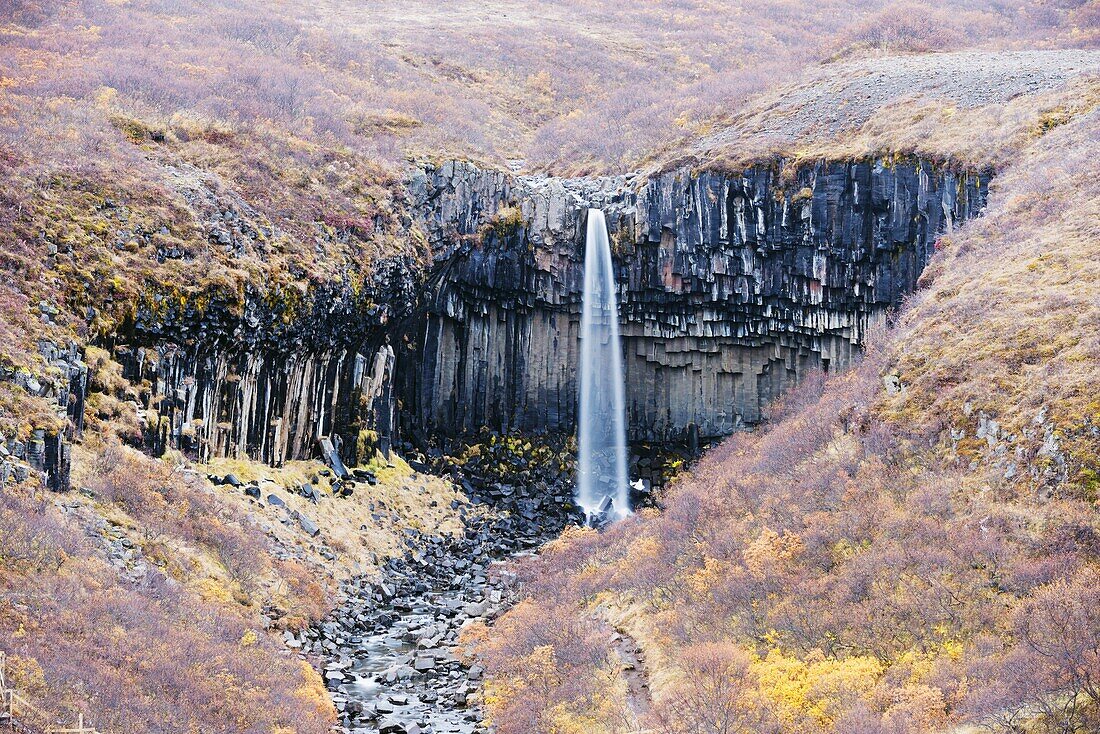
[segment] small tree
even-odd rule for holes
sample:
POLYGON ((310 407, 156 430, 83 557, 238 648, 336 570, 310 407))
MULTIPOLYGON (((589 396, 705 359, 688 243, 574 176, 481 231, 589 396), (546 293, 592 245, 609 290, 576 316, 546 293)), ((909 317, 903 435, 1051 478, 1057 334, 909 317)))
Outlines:
POLYGON ((779 731, 777 720, 759 692, 748 654, 733 645, 713 643, 689 647, 680 660, 685 673, 671 692, 654 710, 657 728, 664 734, 765 734, 779 731))
POLYGON ((1093 568, 1083 568, 1071 580, 1059 580, 1044 587, 1022 603, 1015 613, 1016 632, 1022 652, 1028 660, 1035 697, 1034 708, 1043 714, 1041 723, 1050 732, 1094 731, 1090 726, 1100 722, 1100 646, 1100 572, 1093 568))

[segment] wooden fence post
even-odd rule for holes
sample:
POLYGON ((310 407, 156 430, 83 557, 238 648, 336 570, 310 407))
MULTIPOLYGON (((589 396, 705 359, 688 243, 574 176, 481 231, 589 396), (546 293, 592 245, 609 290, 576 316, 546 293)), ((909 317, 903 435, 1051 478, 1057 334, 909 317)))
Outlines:
MULTIPOLYGON (((6 660, 7 656, 4 651, 0 651, 0 721, 6 713, 9 724, 14 724, 16 706, 18 705, 21 717, 37 717, 44 722, 50 720, 47 715, 26 701, 13 689, 8 687, 6 675, 6 660)), ((44 730, 36 729, 29 729, 29 731, 42 731, 46 734, 100 734, 94 727, 85 727, 82 712, 78 717, 77 725, 75 729, 60 728, 47 725, 44 730)))

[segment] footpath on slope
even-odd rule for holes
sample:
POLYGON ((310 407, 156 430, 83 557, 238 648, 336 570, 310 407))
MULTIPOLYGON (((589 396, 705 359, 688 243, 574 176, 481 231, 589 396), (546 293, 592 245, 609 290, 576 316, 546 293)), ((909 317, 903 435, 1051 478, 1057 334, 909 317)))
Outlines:
POLYGON ((611 641, 611 649, 620 662, 620 672, 626 687, 626 699, 628 708, 634 718, 637 730, 641 730, 641 723, 647 721, 652 707, 652 698, 642 649, 639 643, 625 631, 617 630, 611 641))

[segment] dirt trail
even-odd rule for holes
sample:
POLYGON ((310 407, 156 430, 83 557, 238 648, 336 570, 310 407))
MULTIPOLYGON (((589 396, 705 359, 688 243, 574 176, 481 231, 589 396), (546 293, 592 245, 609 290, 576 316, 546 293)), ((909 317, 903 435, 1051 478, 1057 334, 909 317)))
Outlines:
POLYGON ((635 731, 643 731, 652 707, 652 700, 643 652, 637 641, 623 630, 617 630, 611 641, 612 650, 621 663, 621 674, 626 684, 627 694, 627 704, 635 720, 635 731))

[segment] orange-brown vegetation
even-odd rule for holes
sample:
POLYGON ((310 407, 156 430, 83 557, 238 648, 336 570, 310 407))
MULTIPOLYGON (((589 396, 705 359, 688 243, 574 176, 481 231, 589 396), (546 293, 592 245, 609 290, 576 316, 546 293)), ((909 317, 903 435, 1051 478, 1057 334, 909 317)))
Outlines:
POLYGON ((283 647, 282 630, 301 630, 331 610, 338 581, 353 574, 370 574, 380 561, 403 550, 403 530, 414 528, 431 534, 461 529, 451 504, 459 495, 449 481, 416 474, 400 458, 371 464, 379 483, 359 489, 352 498, 333 499, 323 479, 317 485, 325 500, 313 505, 295 491, 324 468, 319 462, 297 461, 276 469, 244 460, 221 459, 204 469, 260 482, 265 496, 277 495, 289 511, 303 512, 321 527, 316 538, 306 535, 295 522, 284 526, 281 507, 257 505, 236 487, 215 487, 176 453, 153 459, 119 441, 141 431, 140 386, 129 383, 105 350, 88 347, 85 356, 91 373, 85 439, 74 448, 73 492, 61 496, 30 488, 36 480, 0 491, 0 648, 14 656, 15 683, 36 706, 63 721, 83 712, 100 731, 323 732, 334 718, 322 681, 311 666, 283 647), (363 523, 376 509, 385 517, 363 523))
POLYGON ((5 651, 12 655, 12 680, 35 705, 65 722, 82 712, 100 731, 325 732, 334 715, 321 679, 308 664, 288 654, 278 637, 265 633, 260 606, 271 601, 263 587, 279 576, 293 588, 294 607, 285 611, 284 623, 317 615, 327 608, 324 591, 311 581, 311 572, 269 560, 262 540, 216 502, 197 480, 189 479, 130 451, 108 446, 88 476, 89 497, 62 504, 30 487, 8 487, 0 496, 0 633, 5 651), (108 544, 116 537, 126 538, 146 565, 145 575, 127 580, 107 558, 108 544), (99 524, 96 507, 108 520, 99 524))
POLYGON ((763 94, 750 105, 723 116, 714 133, 695 141, 683 141, 653 157, 663 169, 691 165, 699 168, 738 171, 750 165, 781 162, 792 170, 813 161, 914 155, 960 169, 997 171, 1013 161, 1020 150, 1041 134, 1096 106, 1100 97, 1100 56, 1092 55, 1081 72, 1070 76, 1062 83, 1052 83, 1030 90, 1015 85, 1012 80, 1040 74, 1056 60, 1045 53, 1002 55, 973 52, 874 57, 813 67, 798 82, 763 94))
MULTIPOLYGON (((590 625, 590 604, 646 609, 636 632, 659 663, 655 725, 674 732, 728 722, 727 730, 923 731, 964 718, 1058 718, 1074 726, 1095 714, 1093 594, 1096 553, 1095 366, 1095 182, 1085 144, 1096 129, 1068 119, 1088 107, 1083 93, 1070 105, 986 110, 967 125, 1005 124, 1014 151, 1022 131, 1045 140, 1001 187, 995 216, 944 243, 936 280, 892 337, 860 370, 794 396, 773 432, 732 440, 671 494, 667 514, 633 520, 603 537, 582 533, 545 554, 532 598, 503 620, 486 652, 494 675, 486 693, 502 732, 611 730, 630 718, 616 669, 590 625), (880 374, 894 370, 904 391, 884 397, 880 374), (1081 645, 1056 644, 1067 629, 1081 645)), ((406 156, 460 155, 579 172, 615 169, 728 120, 751 94, 796 75, 809 61, 967 47, 1086 46, 1096 43, 1097 4, 981 0, 962 12, 945 0, 913 3, 782 0, 736 6, 707 0, 622 4, 592 2, 260 2, 256 0, 0 1, 0 368, 42 373, 38 338, 86 344, 126 326, 136 313, 236 311, 246 296, 263 299, 288 323, 320 286, 336 284, 360 297, 377 261, 394 256, 427 259, 403 205, 398 168, 406 156)), ((229 502, 181 466, 149 459, 114 443, 141 432, 140 387, 127 384, 104 353, 87 351, 93 390, 73 479, 88 492, 48 498, 27 486, 0 491, 0 632, 19 686, 51 713, 83 712, 101 731, 322 732, 334 717, 319 678, 266 631, 268 621, 299 627, 328 607, 328 577, 309 562, 275 561, 240 496, 229 502), (133 579, 110 553, 125 538, 148 571, 133 579)), ((0 428, 6 438, 65 423, 45 403, 5 380, 0 383, 0 428)), ((950 110, 895 108, 863 131, 850 150, 881 147, 903 122, 917 151, 950 110)), ((430 527, 441 519, 424 509, 414 521, 430 527)), ((361 541, 324 532, 333 545, 361 541)), ((373 545, 337 555, 365 558, 373 545)))
POLYGON ((635 724, 669 731, 900 734, 984 727, 996 732, 1088 733, 1100 727, 1100 618, 1097 611, 1100 565, 1100 410, 1095 387, 1100 381, 1100 172, 1097 168, 1100 112, 1094 108, 1032 137, 997 180, 986 215, 945 237, 919 291, 888 331, 873 340, 862 363, 847 374, 809 380, 776 406, 767 429, 727 440, 668 491, 662 513, 644 512, 602 534, 578 533, 520 567, 529 600, 499 623, 508 633, 483 644, 492 680, 513 695, 490 703, 501 733, 548 731, 546 713, 565 708, 583 715, 602 683, 610 650, 577 651, 571 640, 598 609, 618 608, 617 623, 642 642, 653 683, 654 714, 635 724), (544 686, 507 688, 537 673, 544 686))
MULTIPOLYGON (((508 158, 524 158, 534 166, 587 172, 633 165, 652 151, 698 135, 741 108, 751 94, 796 76, 811 61, 906 51, 974 47, 1087 46, 1095 43, 1094 3, 978 2, 961 11, 952 3, 928 0, 900 8, 886 2, 773 2, 731 7, 711 0, 686 0, 625 8, 581 0, 555 4, 515 0, 496 3, 272 3, 226 0, 213 8, 195 1, 8 2, 0 16, 0 280, 0 361, 33 366, 36 337, 85 339, 117 329, 141 305, 156 313, 173 308, 201 313, 215 304, 238 309, 246 294, 279 304, 288 322, 313 285, 336 282, 357 292, 380 257, 426 255, 404 219, 397 169, 406 156, 471 156, 501 165, 508 158), (227 246, 211 223, 236 222, 251 236, 227 246)), ((30 407, 4 387, 0 400, 25 414, 30 407)))

